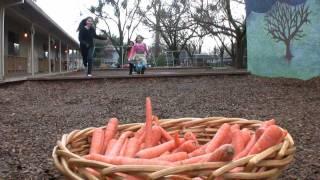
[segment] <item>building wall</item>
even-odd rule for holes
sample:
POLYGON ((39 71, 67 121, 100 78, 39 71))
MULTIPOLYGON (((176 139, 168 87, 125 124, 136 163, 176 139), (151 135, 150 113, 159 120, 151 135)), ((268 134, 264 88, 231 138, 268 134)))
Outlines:
POLYGON ((10 19, 6 17, 5 20, 5 27, 4 31, 5 35, 5 55, 8 55, 8 35, 9 31, 16 33, 19 35, 20 45, 20 52, 18 56, 24 57, 28 57, 28 49, 30 45, 30 35, 28 38, 24 38, 23 36, 24 30, 28 30, 29 29, 28 27, 23 25, 20 23, 19 23, 13 19, 10 18, 10 19))
POLYGON ((319 21, 320 17, 320 0, 262 0, 258 1, 254 0, 246 0, 247 19, 248 69, 251 73, 258 75, 270 77, 283 77, 304 79, 305 80, 320 75, 320 25, 319 21))
MULTIPOLYGON (((28 25, 24 25, 14 19, 10 18, 6 18, 5 21, 5 56, 8 56, 8 35, 9 31, 19 34, 20 48, 19 54, 15 56, 26 58, 27 58, 27 72, 31 74, 31 36, 29 32, 27 39, 24 35, 24 31, 26 31, 30 30, 30 26, 28 25)), ((40 64, 47 63, 48 65, 48 62, 44 62, 44 61, 48 61, 48 57, 45 57, 45 53, 44 46, 48 46, 48 35, 40 31, 36 27, 35 31, 34 40, 34 63, 35 73, 37 73, 41 70, 39 68, 40 64), (41 59, 41 62, 39 62, 39 59, 41 59)), ((55 72, 59 71, 59 41, 55 38, 55 43, 57 47, 55 50, 54 45, 52 45, 51 50, 51 59, 54 65, 53 64, 53 69, 56 69, 52 71, 55 72)), ((66 55, 64 52, 66 48, 67 47, 62 47, 65 48, 61 50, 62 54, 62 60, 66 60, 66 55)), ((48 72, 48 68, 43 71, 48 72)))
POLYGON ((45 53, 44 46, 48 46, 48 37, 46 35, 42 34, 41 34, 36 30, 35 34, 34 45, 34 58, 35 68, 35 72, 39 72, 39 65, 40 61, 48 61, 48 58, 45 57, 45 53))
POLYGON ((5 36, 4 40, 5 48, 4 53, 5 57, 5 61, 6 67, 5 65, 6 70, 6 74, 13 73, 24 73, 31 72, 30 68, 29 57, 30 41, 30 37, 26 38, 24 36, 24 31, 28 29, 28 27, 18 22, 13 19, 6 17, 5 20, 4 36, 5 36), (19 53, 16 55, 9 54, 8 43, 8 36, 9 32, 12 32, 16 34, 19 39, 19 43, 20 45, 19 49, 19 53))

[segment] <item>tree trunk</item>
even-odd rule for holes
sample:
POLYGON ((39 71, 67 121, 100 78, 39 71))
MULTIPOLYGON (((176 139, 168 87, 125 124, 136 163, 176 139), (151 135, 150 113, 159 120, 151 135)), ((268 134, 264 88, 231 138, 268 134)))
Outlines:
POLYGON ((174 57, 174 61, 175 65, 178 65, 176 66, 180 65, 180 58, 179 60, 180 52, 179 51, 175 51, 173 53, 174 57))
POLYGON ((244 62, 244 42, 242 38, 240 39, 237 38, 236 41, 236 53, 235 62, 234 66, 237 68, 239 68, 239 69, 244 67, 243 60, 244 62))
POLYGON ((247 38, 246 34, 244 34, 243 41, 243 68, 247 68, 247 63, 248 65, 247 58, 247 38))
POLYGON ((155 58, 158 58, 160 53, 160 13, 158 12, 156 16, 156 20, 155 33, 155 58))
POLYGON ((285 56, 288 61, 290 61, 291 60, 293 56, 291 52, 291 48, 290 41, 286 41, 285 43, 286 47, 286 55, 285 56))

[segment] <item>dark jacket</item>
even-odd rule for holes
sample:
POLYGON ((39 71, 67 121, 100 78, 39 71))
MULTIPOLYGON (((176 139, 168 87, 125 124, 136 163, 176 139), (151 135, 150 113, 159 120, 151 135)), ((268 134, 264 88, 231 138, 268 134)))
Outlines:
POLYGON ((94 28, 92 28, 88 29, 84 27, 80 29, 79 34, 80 47, 88 47, 86 48, 93 47, 94 45, 93 40, 94 38, 97 39, 105 40, 108 39, 97 35, 94 28))

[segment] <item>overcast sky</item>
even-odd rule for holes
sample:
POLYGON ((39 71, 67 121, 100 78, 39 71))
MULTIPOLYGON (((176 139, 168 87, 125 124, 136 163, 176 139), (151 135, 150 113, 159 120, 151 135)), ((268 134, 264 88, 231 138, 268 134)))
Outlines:
POLYGON ((95 0, 37 0, 37 5, 42 9, 57 23, 68 33, 77 40, 77 34, 76 30, 78 25, 82 18, 84 18, 89 15, 87 10, 85 9, 87 8, 95 2, 95 0), (80 12, 82 12, 83 16, 80 16, 80 12))
MULTIPOLYGON (((98 0, 37 0, 37 5, 41 8, 57 23, 70 35, 77 40, 78 35, 76 31, 78 25, 81 20, 86 17, 92 15, 87 10, 91 5, 95 5, 98 0)), ((146 29, 139 29, 144 32, 138 32, 146 38, 144 42, 148 45, 151 45, 153 41, 153 35, 146 29)), ((203 51, 207 52, 212 50, 213 48, 212 44, 216 44, 214 40, 210 39, 205 39, 203 47, 203 51)), ((240 10, 239 13, 243 13, 244 10, 240 10)))
MULTIPOLYGON (((78 38, 78 34, 76 31, 80 21, 88 16, 92 16, 92 14, 87 10, 90 6, 95 5, 96 5, 97 1, 98 0, 37 0, 37 5, 42 9, 56 22, 68 33, 75 39, 77 40, 78 38)), ((151 44, 153 40, 152 36, 154 35, 147 30, 146 30, 139 28, 144 32, 140 33, 144 35, 146 44, 151 45, 151 44)), ((99 32, 98 30, 97 33, 99 32)))

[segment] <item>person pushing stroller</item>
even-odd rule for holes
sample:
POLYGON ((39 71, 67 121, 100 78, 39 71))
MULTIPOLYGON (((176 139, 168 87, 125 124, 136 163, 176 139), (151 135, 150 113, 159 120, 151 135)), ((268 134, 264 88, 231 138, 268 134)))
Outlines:
POLYGON ((138 35, 135 40, 135 42, 133 46, 131 48, 128 56, 129 56, 128 58, 130 66, 130 71, 129 73, 131 76, 132 72, 133 67, 134 69, 137 73, 138 74, 144 74, 146 67, 147 63, 147 59, 148 53, 147 47, 145 43, 143 43, 144 38, 140 35, 138 35))

